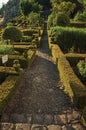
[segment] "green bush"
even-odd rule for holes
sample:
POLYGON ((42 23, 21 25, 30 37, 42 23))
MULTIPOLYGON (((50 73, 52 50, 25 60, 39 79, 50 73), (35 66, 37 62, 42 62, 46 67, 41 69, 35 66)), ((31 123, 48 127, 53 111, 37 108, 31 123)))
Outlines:
POLYGON ((77 67, 80 75, 81 75, 83 79, 86 79, 86 58, 85 60, 81 60, 77 63, 77 67))
POLYGON ((68 26, 70 24, 70 20, 69 16, 63 13, 57 13, 59 14, 51 13, 51 15, 49 15, 48 20, 48 26, 49 28, 53 26, 58 26, 56 25, 61 26, 68 26))
POLYGON ((22 37, 22 35, 21 31, 17 28, 13 26, 9 26, 5 28, 2 35, 2 38, 6 40, 9 39, 12 41, 21 41, 22 37))
POLYGON ((13 66, 15 69, 15 71, 19 72, 20 70, 20 65, 19 60, 14 60, 13 62, 13 66))
POLYGON ((47 21, 48 27, 49 28, 51 27, 54 26, 53 23, 53 19, 57 16, 53 13, 51 13, 48 17, 48 23, 47 21))
POLYGON ((12 45, 0 45, 0 54, 14 54, 14 50, 12 45))
POLYGON ((51 29, 51 34, 50 32, 53 42, 58 44, 62 50, 68 52, 69 49, 73 47, 75 48, 75 50, 76 52, 78 48, 80 48, 80 52, 82 53, 86 51, 85 49, 86 45, 86 30, 84 29, 85 30, 76 28, 64 27, 54 27, 52 28, 51 29))
POLYGON ((56 25, 61 26, 68 26, 70 24, 70 20, 69 16, 63 13, 58 13, 57 16, 56 18, 55 16, 54 25, 58 26, 56 25))
POLYGON ((79 12, 75 15, 74 20, 75 21, 79 21, 86 22, 86 10, 82 13, 83 12, 79 12))

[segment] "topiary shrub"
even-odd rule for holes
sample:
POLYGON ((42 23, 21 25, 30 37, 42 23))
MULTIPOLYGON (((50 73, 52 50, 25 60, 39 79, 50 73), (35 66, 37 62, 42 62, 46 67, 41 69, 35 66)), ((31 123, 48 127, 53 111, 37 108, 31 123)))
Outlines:
POLYGON ((69 16, 63 13, 58 13, 57 17, 55 18, 54 23, 55 24, 59 26, 68 26, 70 24, 70 20, 69 16))
POLYGON ((14 60, 13 62, 13 66, 15 69, 15 71, 20 71, 20 67, 19 60, 14 60))
POLYGON ((21 41, 22 37, 22 35, 21 31, 17 28, 13 26, 8 26, 8 28, 7 26, 3 32, 2 37, 2 38, 6 40, 9 39, 12 41, 21 41))

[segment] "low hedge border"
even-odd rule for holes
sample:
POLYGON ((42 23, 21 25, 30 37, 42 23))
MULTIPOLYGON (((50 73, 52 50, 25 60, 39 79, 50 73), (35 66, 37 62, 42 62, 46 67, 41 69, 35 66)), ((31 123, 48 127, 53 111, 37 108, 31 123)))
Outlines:
POLYGON ((36 49, 32 49, 34 50, 31 49, 30 50, 29 49, 27 53, 28 55, 27 59, 28 61, 28 66, 30 67, 32 64, 35 58, 36 54, 36 49))
POLYGON ((0 73, 6 74, 17 75, 18 75, 18 72, 16 72, 14 67, 8 67, 0 66, 0 73))
MULTIPOLYGON (((14 59, 19 60, 19 62, 21 66, 21 68, 26 68, 28 65, 27 59, 24 58, 24 56, 18 55, 8 55, 8 60, 6 64, 8 67, 12 67, 13 65, 13 60, 16 60, 14 59)), ((4 55, 0 55, 0 66, 3 66, 2 61, 2 56, 4 55)))
POLYGON ((84 108, 85 105, 86 107, 86 88, 75 74, 66 58, 64 57, 60 57, 62 58, 58 58, 58 61, 57 66, 60 73, 61 80, 62 80, 65 87, 65 89, 69 94, 73 102, 80 108, 84 108))
POLYGON ((12 98, 13 94, 17 87, 20 82, 21 79, 23 74, 23 70, 19 75, 15 75, 15 76, 12 75, 7 77, 5 81, 6 82, 3 82, 0 86, 0 114, 1 114, 8 103, 8 101, 12 98))
POLYGON ((56 64, 57 59, 64 56, 64 55, 59 46, 55 44, 52 44, 51 49, 52 54, 53 58, 53 59, 55 62, 56 64))
POLYGON ((82 121, 86 126, 86 106, 85 108, 86 104, 86 88, 75 74, 71 67, 69 63, 67 59, 70 59, 72 59, 74 57, 75 59, 79 58, 78 59, 86 57, 86 54, 63 54, 63 53, 58 45, 52 44, 51 43, 50 38, 48 35, 48 40, 50 43, 52 47, 51 46, 52 56, 53 57, 57 65, 57 68, 59 71, 61 79, 62 80, 65 87, 65 91, 68 93, 72 100, 78 107, 83 109, 85 106, 84 112, 83 110, 82 121), (66 60, 66 56, 67 58, 66 60))
MULTIPOLYGON (((16 59, 16 60, 19 60, 19 62, 21 66, 21 68, 25 69, 24 68, 27 68, 28 67, 28 59, 26 59, 24 56, 21 55, 8 55, 8 60, 6 64, 7 67, 12 67, 13 66, 13 62, 16 59)), ((28 57, 29 57, 29 62, 31 58, 31 56, 35 55, 36 52, 36 48, 33 48, 28 50, 28 57), (32 53, 32 52, 34 52, 32 53), (31 54, 33 54, 31 55, 31 54), (30 53, 31 53, 31 54, 30 53)), ((0 66, 3 66, 3 64, 2 64, 2 57, 3 55, 0 55, 0 66)))
POLYGON ((70 54, 65 54, 65 55, 67 59, 70 63, 72 66, 76 66, 79 61, 80 60, 84 60, 86 58, 86 54, 76 54, 68 53, 70 54))
POLYGON ((86 88, 75 74, 67 59, 66 58, 66 57, 61 50, 59 46, 54 44, 51 49, 52 51, 52 56, 57 65, 57 67, 59 71, 61 79, 65 87, 65 91, 69 93, 69 95, 74 103, 79 107, 82 108, 86 105, 86 88))
POLYGON ((38 37, 38 42, 37 47, 40 47, 41 46, 41 42, 42 38, 40 37, 38 37))
POLYGON ((13 45, 31 45, 31 42, 13 42, 13 45))
POLYGON ((28 50, 34 47, 32 46, 34 45, 14 45, 14 47, 15 51, 19 51, 21 53, 25 52, 24 51, 24 50, 28 50))
POLYGON ((71 22, 70 25, 72 27, 82 28, 86 27, 86 22, 71 22))

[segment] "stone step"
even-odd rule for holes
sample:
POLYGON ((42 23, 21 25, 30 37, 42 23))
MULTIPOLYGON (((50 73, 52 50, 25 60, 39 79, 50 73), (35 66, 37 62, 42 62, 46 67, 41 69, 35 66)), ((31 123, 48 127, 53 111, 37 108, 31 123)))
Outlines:
POLYGON ((45 124, 50 125, 48 124, 62 125, 74 122, 80 122, 80 114, 78 113, 74 113, 74 115, 70 113, 56 114, 26 114, 24 113, 20 114, 14 113, 10 115, 6 114, 3 114, 2 118, 1 116, 1 122, 5 122, 18 123, 22 123, 37 124, 45 124))
POLYGON ((21 123, 14 123, 16 124, 12 123, 0 123, 0 130, 86 130, 86 128, 81 125, 82 124, 78 124, 70 125, 71 124, 65 125, 61 125, 63 126, 59 125, 45 125, 35 124, 21 123))

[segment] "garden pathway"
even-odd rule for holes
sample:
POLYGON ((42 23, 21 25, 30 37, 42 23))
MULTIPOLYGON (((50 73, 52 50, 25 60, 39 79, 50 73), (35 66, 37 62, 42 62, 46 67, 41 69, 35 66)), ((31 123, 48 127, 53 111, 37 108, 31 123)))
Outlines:
POLYGON ((40 49, 37 50, 36 57, 31 67, 26 69, 22 80, 15 94, 4 111, 1 118, 0 129, 1 130, 86 130, 86 128, 82 125, 81 120, 81 113, 74 105, 71 101, 68 95, 64 92, 63 87, 63 86, 60 81, 59 76, 58 70, 57 70, 56 66, 52 60, 51 52, 50 51, 48 45, 48 39, 47 35, 46 24, 45 23, 44 35, 43 33, 42 41, 40 49))

